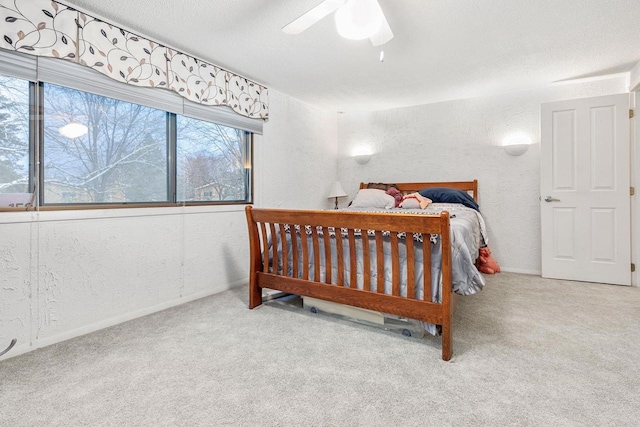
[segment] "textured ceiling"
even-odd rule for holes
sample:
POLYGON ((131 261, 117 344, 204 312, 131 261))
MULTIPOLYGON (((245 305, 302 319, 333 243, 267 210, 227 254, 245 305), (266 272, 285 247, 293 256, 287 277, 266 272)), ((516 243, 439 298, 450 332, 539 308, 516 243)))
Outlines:
POLYGON ((113 0, 102 2, 87 0, 62 0, 62 2, 179 50, 243 75, 269 87, 329 111, 369 111, 473 97, 546 85, 554 82, 630 71, 640 57, 640 0, 379 0, 395 36, 384 48, 386 61, 379 63, 379 50, 368 41, 350 41, 337 36, 332 14, 301 34, 294 36, 283 34, 280 28, 318 4, 321 0, 113 0))

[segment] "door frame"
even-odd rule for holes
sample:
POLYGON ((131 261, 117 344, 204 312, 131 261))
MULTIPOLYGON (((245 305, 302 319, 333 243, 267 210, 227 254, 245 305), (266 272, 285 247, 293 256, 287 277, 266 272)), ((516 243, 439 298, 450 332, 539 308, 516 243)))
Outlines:
MULTIPOLYGON (((635 110, 634 118, 630 120, 630 140, 631 144, 630 151, 630 163, 631 185, 638 191, 640 191, 640 150, 637 145, 640 144, 640 126, 639 117, 640 113, 636 107, 636 99, 640 90, 640 83, 629 92, 629 102, 630 108, 635 110)), ((637 194, 631 198, 631 260, 636 266, 636 271, 631 273, 631 282, 632 286, 639 286, 640 273, 638 270, 640 264, 640 195, 637 194)))

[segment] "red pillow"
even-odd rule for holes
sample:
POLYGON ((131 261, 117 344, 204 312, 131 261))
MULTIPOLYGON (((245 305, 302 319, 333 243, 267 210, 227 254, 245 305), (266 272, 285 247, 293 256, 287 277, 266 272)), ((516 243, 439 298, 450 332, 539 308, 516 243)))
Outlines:
POLYGON ((386 191, 386 194, 391 195, 395 200, 395 208, 398 208, 403 199, 403 194, 397 188, 393 187, 389 187, 386 191))

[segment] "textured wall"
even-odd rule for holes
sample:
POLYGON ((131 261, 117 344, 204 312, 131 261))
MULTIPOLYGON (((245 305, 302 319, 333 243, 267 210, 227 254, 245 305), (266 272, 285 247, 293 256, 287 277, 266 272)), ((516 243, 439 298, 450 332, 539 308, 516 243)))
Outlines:
POLYGON ((0 223, 0 351, 4 350, 12 338, 16 338, 22 343, 29 343, 31 323, 31 284, 32 264, 37 261, 32 245, 34 239, 33 232, 37 228, 30 223, 33 215, 26 213, 21 213, 11 218, 15 222, 9 223, 0 223))
POLYGON ((539 176, 540 162, 540 103, 626 92, 627 88, 624 77, 607 80, 516 92, 488 97, 469 99, 368 113, 340 115, 338 119, 338 175, 346 191, 353 197, 360 181, 446 181, 479 179, 480 206, 487 223, 491 248, 496 259, 506 269, 520 272, 537 273, 541 270, 540 249, 539 176), (505 136, 515 132, 526 132, 535 142, 524 155, 517 157, 508 156, 499 145, 505 136), (371 147, 374 153, 367 164, 359 165, 350 156, 362 145, 371 147))
MULTIPOLYGON (((208 207, 40 212, 39 214, 22 212, 0 213, 0 350, 10 343, 11 338, 18 338, 18 345, 5 358, 40 347, 245 283, 248 277, 248 239, 243 205, 223 207, 208 207)), ((264 135, 256 138, 254 145, 254 195, 260 205, 305 208, 324 208, 328 206, 326 191, 336 175, 336 115, 322 112, 308 105, 274 91, 271 97, 271 118, 264 128, 264 135)))
POLYGON ((331 184, 336 180, 337 172, 336 158, 337 154, 337 130, 335 113, 326 113, 305 103, 270 89, 270 114, 272 118, 264 126, 264 135, 256 138, 254 146, 256 164, 255 177, 260 189, 256 199, 256 205, 263 207, 282 208, 317 209, 331 208, 332 204, 326 198, 331 184))
POLYGON ((0 284, 0 347, 7 345, 11 338, 18 338, 18 346, 8 356, 116 323, 163 308, 223 290, 246 281, 247 274, 246 249, 246 228, 242 208, 183 208, 47 212, 35 213, 5 213, 0 216, 0 270, 2 274, 0 284))

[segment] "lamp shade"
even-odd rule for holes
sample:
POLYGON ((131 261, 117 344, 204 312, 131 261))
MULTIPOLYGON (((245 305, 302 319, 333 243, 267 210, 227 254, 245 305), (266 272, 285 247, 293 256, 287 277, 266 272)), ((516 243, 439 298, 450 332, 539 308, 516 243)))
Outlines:
POLYGON ((345 197, 348 195, 347 194, 342 187, 340 182, 338 181, 337 181, 332 184, 330 189, 327 198, 332 198, 345 197))

